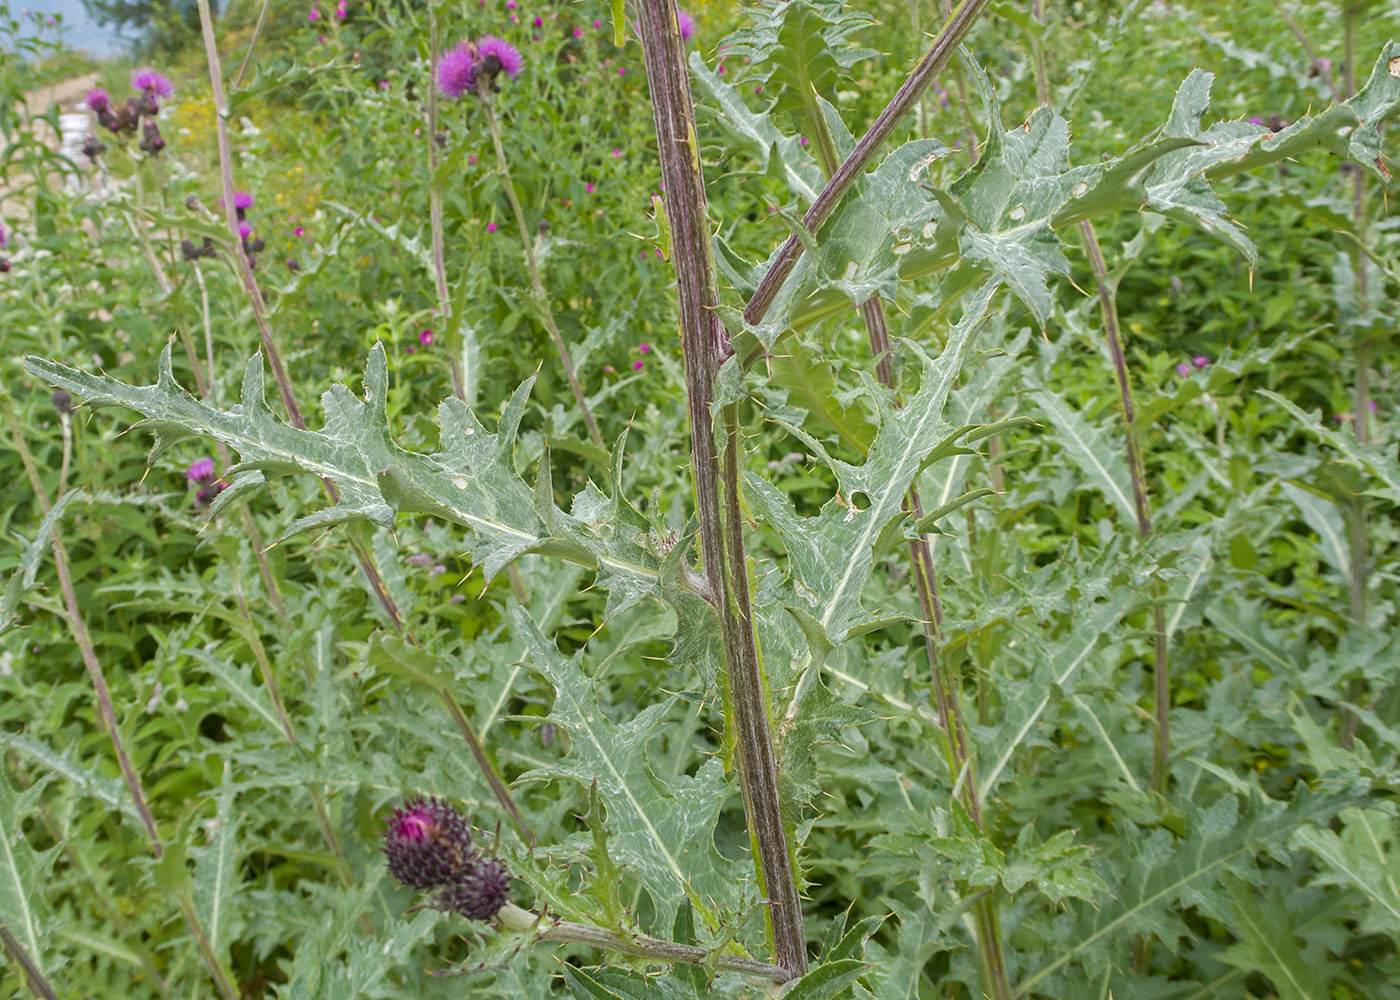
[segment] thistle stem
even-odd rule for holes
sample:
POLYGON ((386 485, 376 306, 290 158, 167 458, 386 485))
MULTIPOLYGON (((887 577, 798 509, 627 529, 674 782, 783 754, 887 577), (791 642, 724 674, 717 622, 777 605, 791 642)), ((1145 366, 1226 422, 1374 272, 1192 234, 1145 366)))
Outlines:
POLYGON ((528 232, 526 220, 512 178, 502 142, 489 80, 483 78, 478 85, 496 155, 497 165, 503 188, 513 212, 520 235, 531 280, 533 293, 547 329, 554 344, 591 438, 598 447, 607 449, 585 397, 562 335, 557 326, 542 280, 532 235, 528 232))
MULTIPOLYGON (((909 540, 910 561, 921 606, 925 648, 940 722, 948 741, 948 766, 955 791, 975 824, 981 828, 981 803, 969 738, 960 700, 961 681, 948 658, 941 656, 943 612, 931 551, 925 535, 909 540)), ((977 942, 988 995, 995 1000, 1011 1000, 1012 992, 1005 966, 995 900, 991 895, 984 895, 974 905, 977 942)), ((892 349, 882 303, 873 295, 860 306, 879 382, 898 396, 892 370, 892 349)), ((816 113, 815 101, 808 101, 809 126, 814 132, 821 166, 828 178, 838 169, 834 142, 825 118, 816 113)), ((911 486, 904 500, 904 508, 916 522, 923 513, 917 486, 911 486)))
POLYGON ((538 843, 536 838, 492 763, 486 755, 483 747, 473 727, 447 687, 439 687, 438 692, 469 748, 480 770, 490 786, 500 805, 504 808, 524 840, 532 848, 538 843))
POLYGON ((595 926, 553 919, 507 903, 496 915, 501 926, 511 930, 535 933, 539 940, 580 944, 635 957, 673 964, 678 963, 709 966, 721 971, 735 972, 781 985, 796 977, 783 967, 690 945, 681 944, 640 935, 629 936, 595 926))
MULTIPOLYGON (((1135 407, 1127 364, 1119 330, 1115 288, 1109 277, 1103 255, 1090 221, 1080 222, 1080 232, 1095 280, 1113 365, 1120 392, 1120 399, 1125 425, 1125 451, 1131 479, 1134 505, 1140 540, 1144 540, 1151 535, 1153 528, 1135 421, 1135 407)), ((1153 668, 1155 732, 1151 784, 1156 793, 1166 794, 1170 753, 1170 686, 1166 627, 1160 580, 1153 582, 1154 664, 1153 668)))
MULTIPOLYGON (((1354 365, 1355 369, 1353 431, 1358 444, 1365 445, 1370 443, 1369 423, 1370 397, 1369 381, 1370 355, 1366 317, 1369 296, 1367 260, 1360 250, 1366 220, 1365 203, 1365 178, 1360 164, 1352 163, 1350 168, 1353 179, 1352 216, 1358 239, 1358 249, 1353 256, 1355 294, 1362 316, 1353 334, 1354 365)), ((1348 585, 1350 618, 1354 624, 1365 624, 1368 550, 1367 531, 1367 505, 1364 497, 1358 494, 1352 498, 1349 506, 1350 570, 1348 585)), ((1355 24, 1360 8, 1359 4, 1344 10, 1344 90, 1348 99, 1356 93, 1355 62, 1355 24)), ((1349 748, 1361 723, 1358 716, 1348 709, 1342 720, 1338 741, 1343 748, 1349 748)), ((1352 705, 1360 704, 1365 696, 1365 683, 1359 676, 1347 682, 1346 701, 1352 705)))
POLYGON ((39 1000, 59 1000, 57 995, 37 964, 26 952, 21 942, 0 921, 0 947, 15 968, 22 972, 24 980, 32 994, 39 1000))
MULTIPOLYGON (((132 796, 148 838, 153 855, 159 859, 162 854, 162 846, 139 776, 126 751, 108 687, 78 603, 72 581, 68 556, 56 523, 51 530, 51 542, 69 627, 93 686, 101 721, 109 736, 127 787, 132 796)), ((46 516, 53 507, 8 400, 4 397, 0 402, 0 409, 10 430, 12 442, 20 457, 42 511, 46 516)))
MULTIPOLYGON (((442 185, 438 175, 439 164, 438 135, 438 89, 436 85, 438 55, 440 47, 438 27, 434 5, 430 0, 428 10, 430 57, 427 114, 427 133, 431 237, 433 266, 439 316, 449 329, 453 329, 451 303, 446 276, 442 185)), ((454 337, 449 340, 449 362, 454 394, 465 403, 472 405, 454 337)))
MULTIPOLYGON (((227 127, 228 111, 209 0, 198 0, 198 8, 216 118, 216 130, 225 215, 230 233, 237 232, 231 152, 227 127)), ((243 286, 259 330, 261 344, 289 418, 295 427, 304 430, 307 426, 294 395, 290 381, 268 324, 263 300, 247 256, 236 247, 232 254, 242 278, 243 286)), ((394 629, 402 634, 404 625, 401 614, 374 564, 370 552, 352 536, 351 544, 366 580, 394 629)), ((339 493, 329 478, 322 478, 323 486, 332 503, 339 502, 339 493)))
MULTIPOLYGON (((892 134, 906 113, 913 109, 919 97, 947 62, 950 55, 966 36, 990 0, 963 0, 942 29, 929 52, 916 68, 819 194, 803 218, 804 225, 809 232, 816 233, 892 134)), ((803 250, 802 241, 794 234, 783 245, 745 308, 744 319, 751 324, 758 324, 766 314, 783 282, 791 272, 803 250)))
POLYGON ((801 899, 797 889, 794 852, 782 814, 775 749, 750 605, 739 491, 739 439, 736 403, 712 415, 716 378, 722 363, 734 355, 728 336, 717 315, 718 290, 691 95, 674 0, 639 0, 637 8, 672 237, 687 391, 704 595, 716 608, 732 698, 734 742, 759 881, 768 900, 768 918, 777 964, 795 977, 806 972, 807 958, 801 899))

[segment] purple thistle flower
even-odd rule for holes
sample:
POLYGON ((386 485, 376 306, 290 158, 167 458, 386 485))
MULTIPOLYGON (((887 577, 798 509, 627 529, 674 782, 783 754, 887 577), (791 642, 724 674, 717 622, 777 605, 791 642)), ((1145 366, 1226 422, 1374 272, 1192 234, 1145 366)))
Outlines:
POLYGON ((505 866, 500 860, 492 858, 476 858, 461 871, 456 880, 443 894, 442 902, 446 907, 469 919, 486 920, 493 918, 506 902, 508 897, 510 878, 505 866))
POLYGON ((189 481, 203 483, 214 479, 214 465, 211 458, 205 457, 194 462, 187 469, 186 476, 189 481))
POLYGON ((1193 365, 1198 369, 1202 369, 1208 366, 1211 362, 1208 356, 1202 355, 1195 355, 1192 360, 1193 365))
POLYGON ((395 809, 384 836, 383 848, 391 874, 402 883, 420 889, 451 886, 462 871, 476 859, 467 821, 451 806, 434 798, 425 800, 420 797, 395 809))
POLYGON ((233 203, 236 210, 245 210, 254 206, 255 201, 253 196, 248 192, 239 190, 234 193, 233 203))
POLYGON ((1 249, 7 246, 9 241, 9 236, 3 224, 0 224, 0 249, 1 249))
POLYGON ((1263 117, 1254 116, 1247 119, 1248 123, 1261 126, 1265 125, 1263 117))
POLYGON ((252 233, 251 227, 245 223, 240 223, 237 228, 237 231, 241 239, 245 241, 251 237, 252 233))
POLYGON ((693 16, 685 10, 678 10, 677 15, 679 32, 682 40, 688 42, 693 38, 695 31, 695 21, 693 16))
POLYGON ((1178 375, 1182 377, 1188 376, 1191 372, 1191 366, 1187 363, 1184 362, 1177 364, 1176 369, 1178 375))
POLYGON ((418 339, 425 346, 431 345, 434 341, 435 337, 433 331, 430 329, 425 329, 420 332, 418 339))
POLYGON ((110 96, 105 89, 97 87, 88 91, 85 97, 85 102, 90 110, 97 114, 110 109, 110 96))
POLYGON ((482 36, 477 45, 477 50, 481 71, 488 79, 493 78, 500 72, 504 72, 512 80, 516 79, 522 67, 523 60, 520 51, 509 43, 493 35, 482 36))
POLYGON ((476 53, 470 43, 464 41, 441 55, 438 62, 437 79, 439 89, 445 97, 456 98, 474 89, 476 62, 476 53))
POLYGON ((169 79, 163 75, 150 68, 133 71, 131 78, 132 86, 137 90, 163 98, 169 98, 173 92, 173 87, 169 79))

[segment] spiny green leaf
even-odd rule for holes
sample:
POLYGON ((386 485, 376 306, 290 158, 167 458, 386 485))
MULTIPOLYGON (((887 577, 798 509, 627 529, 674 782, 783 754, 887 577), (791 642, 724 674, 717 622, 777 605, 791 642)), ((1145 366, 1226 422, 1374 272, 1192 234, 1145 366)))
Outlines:
POLYGON ((298 519, 286 534, 360 518, 391 528, 397 513, 418 513, 441 517, 471 529, 475 543, 471 550, 489 579, 525 552, 545 552, 599 569, 601 583, 626 586, 620 604, 627 606, 655 575, 659 561, 638 549, 634 523, 604 527, 597 519, 605 509, 625 516, 626 506, 591 489, 582 504, 592 521, 551 516, 548 527, 536 512, 537 496, 514 471, 513 452, 517 431, 534 379, 526 379, 509 400, 495 433, 488 432, 466 405, 451 397, 440 404, 440 450, 428 455, 401 450, 391 439, 385 409, 388 381, 387 357, 381 344, 370 352, 365 377, 365 399, 356 398, 344 385, 335 385, 322 396, 326 424, 320 431, 300 430, 278 419, 266 405, 261 355, 253 355, 245 369, 241 404, 224 411, 195 399, 174 380, 169 344, 161 355, 156 385, 141 388, 32 357, 25 362, 32 373, 83 396, 93 405, 123 405, 145 415, 144 425, 162 435, 195 433, 221 441, 239 453, 232 489, 241 492, 261 483, 261 476, 305 472, 330 479, 341 493, 338 504, 298 519))
POLYGON ((1338 834, 1324 827, 1310 826, 1299 829, 1291 841, 1292 846, 1311 851, 1322 865, 1323 872, 1314 879, 1317 884, 1350 886, 1364 895, 1367 904, 1359 912, 1361 932, 1389 934, 1400 938, 1400 851, 1397 847, 1396 822, 1394 818, 1377 810, 1349 808, 1341 811, 1342 832, 1338 834))
POLYGON ((1332 448, 1345 463, 1359 469, 1369 476, 1372 484, 1364 493, 1400 504, 1400 465, 1390 453, 1378 445, 1364 445, 1357 441, 1354 435, 1333 430, 1325 425, 1319 411, 1306 412, 1289 399, 1267 390, 1259 390, 1260 394, 1271 399, 1294 417, 1304 432, 1332 448))
POLYGON ((48 883, 53 864, 62 847, 56 844, 44 851, 35 851, 22 829, 25 818, 36 809, 48 781, 43 779, 24 791, 14 787, 6 767, 0 770, 0 921, 20 943, 30 960, 42 972, 50 965, 45 953, 48 939, 56 928, 40 890, 48 883))
POLYGON ((0 634, 4 633, 13 623, 16 609, 23 594, 33 588, 43 555, 52 545, 51 532, 70 504, 78 499, 87 499, 82 490, 72 490, 64 493, 41 520, 37 528, 34 539, 23 546, 18 565, 7 581, 3 592, 0 596, 0 634))
POLYGON ((755 159, 761 172, 779 171, 794 198, 809 206, 825 183, 821 171, 801 147, 799 137, 783 135, 766 116, 750 111, 740 95, 738 88, 725 83, 719 75, 705 65, 701 53, 697 51, 691 54, 689 61, 690 77, 696 92, 697 115, 704 125, 717 125, 733 149, 755 159))
POLYGON ((516 624, 534 666, 555 689, 556 696, 550 719, 570 733, 570 754, 551 769, 531 771, 520 780, 570 777, 589 787, 595 782, 609 814, 611 858, 636 873, 651 895, 663 933, 671 928, 679 901, 688 896, 697 914, 712 929, 717 926, 716 914, 737 904, 743 882, 737 865, 716 853, 712 834, 729 784, 719 760, 711 759, 692 777, 681 776, 662 783, 652 772, 647 760, 647 744, 667 705, 652 705, 623 723, 614 723, 596 697, 594 685, 581 670, 581 653, 565 660, 522 609, 516 608, 516 624))
POLYGON ((203 846, 190 846, 187 854, 194 862, 193 883, 193 901, 212 950, 227 967, 232 964, 228 951, 230 942, 238 938, 238 927, 234 926, 235 898, 245 881, 235 858, 235 849, 239 842, 239 816, 234 807, 234 795, 228 784, 230 765, 225 761, 223 778, 226 784, 216 796, 217 810, 212 820, 204 825, 207 841, 203 846))
POLYGON ((1199 906, 1207 916, 1229 917, 1229 902, 1220 886, 1225 873, 1243 873, 1261 851, 1279 848, 1300 824, 1329 816, 1338 799, 1317 799, 1305 793, 1292 807, 1254 795, 1245 800, 1243 810, 1237 797, 1227 794, 1207 810, 1189 813, 1189 833, 1175 846, 1166 830, 1159 830, 1146 841, 1133 847, 1133 859, 1112 899, 1098 907, 1083 906, 1073 937, 1057 946, 1060 956, 1019 982, 1016 994, 1027 995, 1038 983, 1071 963, 1094 955, 1093 967, 1122 967, 1133 950, 1125 945, 1134 933, 1151 933, 1169 942, 1189 932, 1174 908, 1181 904, 1199 906))
POLYGON ((876 620, 859 602, 879 542, 891 525, 904 515, 902 507, 906 493, 923 467, 941 452, 955 451, 954 442, 973 428, 949 425, 941 415, 953 384, 960 373, 968 348, 997 287, 995 282, 988 282, 967 302, 962 318, 949 332, 943 352, 935 360, 913 344, 910 349, 923 369, 919 388, 901 409, 887 392, 875 396, 880 425, 863 465, 857 466, 830 457, 822 446, 797 428, 789 428, 833 468, 846 501, 830 500, 816 517, 798 518, 785 496, 752 474, 746 478, 751 499, 780 535, 790 558, 793 586, 809 601, 812 613, 834 645, 844 641, 852 630, 876 620), (863 508, 856 506, 861 497, 868 501, 863 508))
POLYGON ((1118 512, 1119 523, 1126 528, 1136 528, 1136 509, 1133 499, 1132 486, 1122 441, 1113 439, 1108 431, 1065 403, 1059 394, 1041 387, 1036 395, 1046 417, 1055 430, 1054 440, 1062 446, 1065 453, 1084 474, 1087 482, 1097 487, 1118 512))
POLYGON ((1232 928, 1241 940, 1236 944, 1217 953, 1217 959, 1235 967, 1267 976, 1278 991, 1279 1000, 1327 1000, 1331 996, 1317 955, 1305 955, 1298 942, 1306 939, 1296 926, 1280 892, 1273 891, 1266 907, 1258 898, 1256 888, 1239 880, 1231 880, 1230 885, 1233 921, 1232 928))

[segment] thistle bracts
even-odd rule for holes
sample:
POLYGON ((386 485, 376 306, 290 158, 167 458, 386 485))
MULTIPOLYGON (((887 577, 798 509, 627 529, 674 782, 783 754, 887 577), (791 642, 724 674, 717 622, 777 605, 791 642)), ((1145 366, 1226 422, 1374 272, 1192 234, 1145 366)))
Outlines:
POLYGON ((482 858, 473 843, 468 821, 446 802, 419 797, 394 810, 384 837, 384 850, 390 871, 399 882, 417 889, 433 891, 432 905, 436 908, 456 912, 470 919, 487 920, 492 918, 507 901, 510 877, 503 863, 495 858, 482 858))

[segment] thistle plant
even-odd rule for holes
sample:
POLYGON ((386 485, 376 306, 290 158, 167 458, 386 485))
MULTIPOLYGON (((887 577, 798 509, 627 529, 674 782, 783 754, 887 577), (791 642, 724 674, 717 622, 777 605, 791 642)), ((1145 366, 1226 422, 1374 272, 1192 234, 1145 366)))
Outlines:
MULTIPOLYGON (((28 374, 0 395, 0 413, 34 506, 0 599, 0 687, 8 696, 0 793, 0 934, 18 990, 64 996, 65 977, 145 975, 154 995, 529 996, 657 998, 1193 995, 1386 996, 1400 944, 1393 628, 1395 531, 1377 512, 1400 504, 1394 446, 1390 226, 1363 224, 1394 169, 1385 129, 1400 112, 1400 46, 1353 16, 1339 82, 1312 76, 1314 13, 1268 4, 1308 62, 1190 28, 1245 79, 1268 72, 1279 108, 1246 108, 1246 85, 1174 62, 1124 96, 1085 81, 1164 27, 1134 11, 1093 14, 1093 40, 1052 6, 962 1, 923 39, 826 0, 788 0, 686 14, 672 0, 531 9, 508 5, 297 15, 303 64, 264 68, 227 94, 212 13, 200 2, 219 153, 217 175, 198 178, 176 142, 159 152, 194 207, 171 215, 111 165, 115 206, 36 197, 10 272, 28 374), (258 145, 268 96, 290 83, 338 141, 258 145), (290 148, 339 174, 305 235, 278 200, 290 148), (160 291, 118 302, 105 260, 125 252, 160 291), (480 246, 504 199, 531 285, 520 295, 517 254, 480 246), (134 411, 157 436, 143 477, 138 434, 117 435, 100 406, 134 411), (1314 173, 1350 162, 1345 201, 1320 202, 1314 173), (1333 264, 1339 303, 1302 291, 1322 256, 1333 264), (1354 377, 1319 328, 1348 317, 1354 377), (531 356, 530 322, 543 324, 558 364, 531 356), (1307 409, 1324 401, 1359 423, 1338 429, 1307 409), (82 661, 75 679, 51 665, 75 645, 82 661), (87 316, 114 314, 114 347, 87 316), (265 267, 292 246, 301 270, 265 267), (1364 73, 1357 31, 1380 53, 1364 73), (598 356, 610 381, 586 397, 598 356), (928 99, 945 79, 958 106, 928 99), (39 589, 51 560, 59 597, 39 589)), ((168 97, 155 73, 134 78, 135 113, 168 97)))

